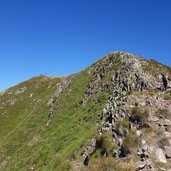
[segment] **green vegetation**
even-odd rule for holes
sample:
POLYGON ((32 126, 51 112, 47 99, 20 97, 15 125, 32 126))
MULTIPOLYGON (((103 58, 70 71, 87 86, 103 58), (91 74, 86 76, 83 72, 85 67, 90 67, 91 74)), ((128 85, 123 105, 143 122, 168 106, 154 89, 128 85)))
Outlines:
POLYGON ((116 123, 116 128, 124 127, 125 128, 129 129, 130 123, 128 119, 126 118, 122 120, 121 120, 116 123))
POLYGON ((112 150, 117 149, 118 147, 112 140, 112 136, 107 132, 106 132, 101 135, 102 136, 97 137, 96 142, 96 149, 100 151, 101 156, 105 156, 103 155, 107 156, 112 155, 112 150))
POLYGON ((133 122, 137 122, 144 123, 148 122, 149 112, 146 108, 145 111, 143 108, 139 107, 134 107, 132 110, 132 114, 131 119, 133 122))
POLYGON ((165 163, 157 162, 156 161, 155 166, 157 169, 162 169, 162 170, 167 168, 167 165, 165 163))
MULTIPOLYGON (((117 53, 115 60, 112 65, 108 66, 114 54, 106 56, 109 58, 103 58, 95 64, 81 72, 67 77, 51 77, 43 76, 35 77, 16 86, 9 89, 4 93, 0 95, 0 170, 5 171, 23 171, 27 170, 46 171, 66 171, 73 170, 71 161, 75 161, 82 162, 80 155, 86 144, 96 133, 101 123, 97 119, 98 115, 102 114, 103 109, 112 92, 115 81, 111 80, 117 71, 122 72, 121 77, 125 76, 129 70, 129 66, 119 58, 119 53, 117 53), (53 113, 49 118, 48 114, 52 108, 46 104, 53 97, 59 83, 63 83, 64 79, 71 79, 68 85, 65 89, 53 102, 53 113), (96 84, 92 89, 94 91, 89 97, 85 97, 88 88, 95 85, 89 85, 90 81, 96 84), (94 73, 95 70, 104 72, 102 78, 94 81, 95 76, 94 73)), ((101 170, 128 171, 134 170, 132 166, 126 163, 121 160, 119 161, 111 157, 113 150, 118 150, 118 145, 113 141, 111 133, 105 132, 97 138, 96 150, 91 156, 90 166, 87 169, 91 171, 101 170), (107 156, 106 159, 102 157, 107 156)), ((126 119, 116 122, 116 128, 124 128, 128 130, 130 127, 130 122, 141 124, 148 123, 149 112, 143 108, 137 107, 132 109, 132 115, 131 120, 126 119)), ((140 144, 140 140, 137 136, 134 129, 131 129, 128 135, 123 139, 123 144, 131 153, 140 144)), ((170 72, 170 68, 157 64, 153 60, 148 63, 152 63, 152 67, 146 66, 150 70, 146 70, 154 73, 157 66, 157 71, 170 72)), ((160 109, 158 113, 167 118, 171 116, 167 110, 160 109)), ((143 93, 154 95, 158 90, 152 91, 144 91, 143 93)), ((165 99, 169 101, 169 90, 165 95, 165 99)), ((161 140, 158 144, 163 145, 164 140, 161 140)), ((123 96, 131 94, 129 92, 125 92, 123 96)), ((120 95, 117 100, 121 99, 120 95)), ((136 93, 133 89, 132 93, 136 93)), ((104 116, 103 120, 107 119, 104 116)))
POLYGON ((135 129, 131 129, 129 133, 125 138, 123 144, 123 146, 127 148, 127 150, 128 148, 130 152, 133 152, 135 148, 139 146, 140 144, 140 139, 136 134, 136 130, 135 129))
POLYGON ((73 168, 72 167, 69 161, 65 161, 58 156, 54 156, 52 159, 51 164, 50 168, 49 166, 48 169, 50 171, 69 171, 73 168))
POLYGON ((158 111, 158 115, 160 115, 165 118, 169 118, 167 119, 171 118, 171 112, 169 110, 165 109, 159 109, 158 111))
POLYGON ((152 59, 150 60, 148 60, 148 62, 143 64, 144 70, 146 71, 151 75, 155 76, 156 80, 158 76, 158 75, 162 74, 160 73, 168 74, 169 78, 171 77, 171 67, 167 66, 163 64, 159 63, 156 61, 152 59))
POLYGON ((167 91, 166 91, 164 95, 164 99, 170 101, 171 101, 171 90, 167 91))
POLYGON ((55 89, 56 87, 56 83, 60 82, 60 78, 51 78, 40 76, 42 77, 36 77, 26 82, 22 83, 17 86, 7 90, 4 95, 0 98, 0 103, 2 107, 0 111, 0 118, 1 122, 0 127, 0 138, 1 136, 0 142, 5 141, 6 138, 10 137, 10 136, 18 127, 22 126, 23 122, 30 118, 30 117, 34 117, 36 114, 41 105, 46 102, 55 89), (28 87, 27 88, 23 93, 17 95, 16 91, 24 87, 28 87), (51 83, 51 87, 50 89, 46 88, 49 86, 49 81, 51 83), (14 101, 14 104, 10 103, 14 101))
MULTIPOLYGON (((91 79, 91 75, 86 70, 70 77, 72 81, 55 102, 55 110, 52 118, 48 118, 49 107, 47 107, 47 102, 56 90, 56 84, 62 81, 65 78, 49 77, 42 76, 34 78, 8 90, 0 99, 0 104, 4 104, 3 109, 0 109, 0 117, 1 121, 0 128, 0 161, 6 164, 0 168, 3 171, 14 170, 26 170, 33 167, 37 170, 52 170, 57 167, 59 158, 54 156, 59 156, 61 164, 59 167, 63 168, 66 164, 62 165, 62 161, 64 162, 72 157, 74 153, 78 153, 90 137, 91 138, 96 132, 98 127, 96 123, 97 116, 101 113, 105 103, 109 96, 109 93, 103 92, 98 92, 89 99, 85 105, 80 104, 80 101, 85 98, 85 93, 87 89, 87 85, 91 79), (23 93, 17 95, 14 93, 24 87, 27 87, 23 93), (11 105, 9 101, 16 98, 15 105, 11 105)), ((70 168, 68 165, 66 169, 70 168)))

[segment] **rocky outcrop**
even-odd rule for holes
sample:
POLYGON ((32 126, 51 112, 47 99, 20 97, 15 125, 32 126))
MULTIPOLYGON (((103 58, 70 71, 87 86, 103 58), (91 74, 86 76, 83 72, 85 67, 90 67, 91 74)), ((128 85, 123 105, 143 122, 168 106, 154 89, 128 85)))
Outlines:
MULTIPOLYGON (((119 152, 114 151, 114 156, 125 156, 130 152, 125 152, 130 150, 123 146, 123 141, 125 136, 129 134, 130 124, 129 128, 121 127, 117 128, 116 126, 117 122, 122 121, 126 118, 129 119, 131 115, 131 112, 126 106, 128 99, 129 92, 134 90, 137 91, 141 91, 149 89, 152 85, 151 78, 146 75, 141 67, 141 64, 136 57, 132 56, 130 58, 129 54, 121 53, 113 53, 101 61, 101 63, 98 63, 93 66, 96 69, 93 71, 93 78, 90 82, 88 89, 85 96, 84 103, 90 98, 92 94, 94 94, 98 91, 110 91, 111 93, 102 112, 97 119, 102 122, 96 135, 92 138, 92 142, 87 143, 85 150, 87 154, 93 153, 96 149, 96 138, 101 134, 105 132, 110 132, 112 139, 117 142, 120 148, 119 152), (103 83, 103 78, 105 78, 106 74, 109 70, 115 75, 111 75, 110 82, 103 83), (117 70, 112 70, 112 67, 116 69, 117 70), (119 65, 123 66, 120 69, 119 65)), ((137 130, 137 136, 141 138, 142 130, 137 130)), ((142 155, 145 157, 149 156, 143 151, 142 155)))
MULTIPOLYGON (((165 158, 170 158, 169 150, 165 150, 165 152, 161 149, 154 145, 149 144, 145 141, 142 129, 148 129, 152 126, 143 121, 143 122, 132 120, 132 114, 130 108, 140 106, 148 107, 155 106, 158 102, 152 98, 148 100, 146 95, 144 100, 136 98, 135 102, 131 101, 134 97, 129 93, 134 91, 141 92, 147 90, 155 89, 156 79, 153 75, 148 75, 143 69, 141 64, 144 58, 140 59, 135 56, 131 56, 126 53, 113 53, 102 59, 101 63, 94 64, 95 70, 91 70, 93 73, 93 78, 91 81, 85 96, 84 103, 94 94, 99 91, 110 91, 111 94, 107 101, 105 106, 102 111, 99 115, 97 119, 101 124, 97 133, 85 146, 86 155, 89 156, 96 151, 96 139, 101 135, 106 132, 110 134, 114 142, 118 144, 118 149, 114 149, 112 153, 113 157, 125 157, 131 152, 127 148, 123 143, 126 136, 129 135, 130 129, 135 128, 135 135, 140 139, 141 143, 137 151, 137 156, 139 157, 139 161, 137 161, 137 170, 156 171, 155 166, 155 162, 158 161, 158 162, 167 163, 167 159, 165 158), (128 119, 130 124, 126 127, 123 126, 117 127, 118 123, 124 121, 124 119, 128 119), (110 75, 110 81, 104 82, 107 72, 115 73, 110 75), (155 155, 156 161, 150 157, 155 155), (119 67, 122 62, 122 67, 119 67), (111 70, 113 66, 114 70, 111 70)), ((170 120, 164 118, 162 124, 164 128, 170 126, 170 120)), ((160 103, 157 107, 158 108, 164 104, 169 103, 165 101, 160 103)), ((161 119, 157 119, 157 123, 158 121, 161 119)), ((162 100, 157 98, 157 100, 162 100)), ((163 132, 166 133, 167 131, 163 132)), ((161 97, 161 95, 158 96, 161 97)))
POLYGON ((21 87, 23 88, 19 88, 19 89, 15 91, 15 95, 18 95, 25 92, 27 88, 28 87, 21 87))
MULTIPOLYGON (((73 170, 81 170, 81 168, 88 170, 94 159, 99 159, 103 162, 104 157, 121 163, 125 161, 132 165, 136 166, 136 170, 145 171, 167 171, 171 166, 171 117, 171 113, 170 89, 168 88, 165 92, 161 90, 162 83, 158 74, 162 71, 170 72, 167 68, 143 58, 127 53, 119 52, 111 53, 100 60, 90 67, 79 73, 68 77, 53 78, 42 76, 31 80, 25 83, 9 89, 4 93, 0 93, 0 109, 2 116, 2 126, 4 134, 2 156, 0 163, 4 170, 11 170, 15 164, 17 170, 22 165, 24 170, 38 170, 51 168, 55 167, 61 163, 62 167, 71 161, 74 166, 73 170), (26 151, 28 154, 28 160, 21 160, 26 151), (11 123, 11 128, 7 126, 11 121, 17 125, 11 123), (63 157, 69 160, 63 163, 63 157), (29 152, 34 152, 33 157, 29 152), (18 149, 16 153, 13 149, 18 149), (8 156, 12 157, 8 161, 8 156), (86 140, 87 136, 90 139, 86 140)), ((60 168, 56 170, 66 170, 60 168)))
POLYGON ((91 96, 99 91, 109 91, 109 90, 112 84, 113 85, 113 89, 112 87, 113 92, 112 93, 115 98, 118 97, 126 92, 128 92, 132 90, 136 90, 140 91, 148 89, 148 88, 152 87, 154 78, 153 77, 146 74, 143 69, 141 65, 140 58, 133 55, 126 53, 119 52, 115 53, 111 53, 107 56, 97 63, 96 63, 90 68, 90 72, 93 76, 88 86, 88 88, 85 95, 84 104, 91 96), (103 80, 109 72, 115 73, 111 77, 110 83, 108 82, 103 82, 103 80))
POLYGON ((56 104, 55 103, 58 98, 60 95, 69 84, 71 80, 67 79, 69 78, 64 78, 62 82, 58 83, 57 83, 56 87, 57 87, 55 91, 48 101, 47 103, 47 107, 50 107, 50 109, 48 113, 48 118, 49 118, 53 115, 55 108, 56 104))

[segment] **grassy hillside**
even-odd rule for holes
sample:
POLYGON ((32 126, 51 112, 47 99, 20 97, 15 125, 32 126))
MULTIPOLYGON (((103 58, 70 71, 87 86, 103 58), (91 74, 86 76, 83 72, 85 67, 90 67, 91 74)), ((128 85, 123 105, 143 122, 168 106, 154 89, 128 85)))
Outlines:
MULTIPOLYGON (((82 161, 80 154, 88 140, 92 138, 97 132, 102 123, 106 118, 101 121, 96 120, 101 113, 113 90, 113 84, 111 80, 112 76, 116 74, 122 67, 122 74, 127 75, 130 66, 129 63, 121 61, 118 53, 116 53, 105 57, 90 67, 76 74, 66 77, 51 77, 43 76, 35 77, 29 80, 7 90, 0 97, 0 170, 4 171, 35 170, 51 171, 56 170, 71 170, 73 161, 82 161), (113 63, 109 64, 111 60, 113 63)), ((147 72, 151 73, 155 69, 161 67, 161 66, 152 61, 155 68, 151 68, 147 70, 149 62, 144 59, 139 59, 145 61, 143 66, 147 72)), ((163 71, 170 74, 170 68, 162 67, 163 71)), ((128 95, 128 92, 122 95, 123 96, 128 95)), ((136 61, 139 57, 135 57, 136 61)), ((151 77, 155 77, 152 73, 151 77)))
POLYGON ((96 121, 97 116, 102 109, 103 105, 107 98, 107 94, 99 94, 102 96, 102 100, 97 101, 98 94, 93 96, 91 101, 84 106, 80 105, 80 101, 84 98, 87 85, 91 77, 86 70, 71 77, 71 82, 55 103, 56 108, 52 117, 48 118, 49 107, 47 105, 48 100, 54 93, 58 82, 62 81, 62 78, 52 78, 44 76, 34 78, 8 90, 1 96, 0 103, 4 104, 2 109, 0 110, 1 114, 0 134, 1 160, 2 170, 25 170, 35 166, 37 170, 44 168, 46 170, 53 170, 59 159, 62 160, 67 159, 76 153, 95 132, 97 128, 96 121), (16 91, 21 89, 24 87, 28 88, 22 93, 16 95, 16 91), (12 105, 11 101, 16 101, 12 105))

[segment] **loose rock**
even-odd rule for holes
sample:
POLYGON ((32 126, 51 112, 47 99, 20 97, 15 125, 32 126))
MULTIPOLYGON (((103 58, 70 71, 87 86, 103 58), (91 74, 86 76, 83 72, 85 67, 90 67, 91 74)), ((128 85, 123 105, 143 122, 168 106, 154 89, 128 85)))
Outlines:
POLYGON ((159 149, 156 149, 155 154, 157 161, 163 163, 167 163, 167 161, 162 149, 161 148, 157 148, 159 149))

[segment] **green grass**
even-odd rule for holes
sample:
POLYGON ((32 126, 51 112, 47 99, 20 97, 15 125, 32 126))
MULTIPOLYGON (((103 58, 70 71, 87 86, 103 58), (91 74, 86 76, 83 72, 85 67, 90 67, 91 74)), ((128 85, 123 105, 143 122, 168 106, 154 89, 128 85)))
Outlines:
POLYGON ((101 135, 97 137, 96 142, 96 147, 97 151, 100 151, 101 156, 105 156, 104 155, 108 156, 112 156, 112 152, 114 149, 118 149, 118 148, 117 144, 114 143, 112 139, 112 136, 107 132, 106 132, 101 135))
POLYGON ((156 161, 155 166, 156 168, 162 170, 167 168, 167 165, 165 163, 157 162, 156 161))
POLYGON ((170 101, 171 101, 171 90, 167 91, 166 91, 164 95, 164 99, 170 101))
MULTIPOLYGON (((94 66, 99 63, 103 67, 105 58, 103 58, 91 67, 91 71, 89 74, 89 68, 79 73, 70 76, 71 81, 55 102, 55 110, 52 117, 48 119, 48 113, 50 109, 46 104, 55 91, 57 83, 61 82, 65 78, 55 77, 50 77, 42 76, 33 78, 7 90, 2 97, 0 95, 0 164, 5 162, 4 166, 0 166, 0 170, 5 171, 23 171, 28 170, 32 167, 37 171, 55 171, 68 170, 73 169, 70 162, 73 158, 80 161, 80 153, 84 148, 85 143, 92 138, 96 133, 100 124, 97 124, 97 116, 102 113, 103 108, 111 93, 113 88, 111 82, 111 77, 115 74, 117 69, 120 70, 123 64, 120 60, 118 54, 116 54, 114 64, 106 70, 106 74, 100 82, 100 86, 104 83, 110 83, 108 91, 102 91, 101 87, 89 98, 85 104, 79 103, 84 100, 89 83, 93 76, 94 66), (26 86, 27 88, 23 93, 16 95, 15 91, 26 86), (16 102, 12 105, 10 103, 12 102, 16 102)), ((121 163, 111 158, 104 159, 102 158, 90 166, 90 171, 94 169, 98 170, 103 169, 107 169, 125 171, 130 171, 133 167, 121 162, 121 163)), ((119 147, 112 141, 112 136, 107 133, 105 133, 97 139, 100 145, 93 159, 104 156, 100 155, 105 151, 109 157, 113 149, 117 149, 119 147)), ((125 137, 124 144, 131 148, 136 147, 139 143, 134 130, 131 130, 128 136, 125 137)), ((148 112, 136 108, 132 113, 134 117, 139 119, 142 122, 147 122, 148 112)), ((117 123, 117 127, 129 128, 129 121, 126 119, 117 123)), ((114 58, 111 54, 110 59, 114 58)), ((124 66, 129 67, 125 63, 124 66)))
POLYGON ((26 170, 33 166, 37 170, 54 170, 58 162, 55 156, 59 156, 60 160, 65 162, 68 159, 75 153, 79 152, 83 147, 87 140, 95 134, 98 128, 96 124, 97 117, 101 112, 105 103, 109 96, 109 93, 97 93, 91 97, 85 105, 81 105, 80 101, 84 99, 88 83, 91 78, 91 75, 84 71, 72 76, 72 81, 56 102, 56 110, 48 126, 46 126, 48 119, 48 113, 49 109, 46 103, 56 89, 56 84, 63 78, 50 78, 40 77, 34 78, 8 90, 4 96, 0 100, 4 102, 12 98, 17 98, 16 104, 8 108, 6 107, 0 111, 0 117, 4 124, 0 125, 1 129, 0 136, 1 134, 0 145, 1 152, 0 159, 2 161, 6 161, 9 156, 10 158, 9 162, 3 167, 0 169, 6 171, 11 170, 15 171, 22 170, 26 170), (30 87, 24 92, 16 97, 14 93, 18 88, 25 87, 23 86, 30 87), (4 117, 3 112, 7 110, 8 119, 4 117), (39 137, 35 142, 34 141, 34 137, 39 137), (12 93, 12 95, 8 95, 8 91, 12 93), (33 93, 32 98, 28 97, 33 93), (34 110, 34 105, 36 106, 34 110), (51 85, 49 89, 49 85, 51 85))
POLYGON ((60 81, 59 77, 54 79, 41 76, 43 77, 37 77, 30 80, 8 90, 5 94, 0 100, 5 102, 12 98, 16 98, 17 100, 16 104, 12 106, 8 106, 4 108, 4 109, 0 111, 1 122, 0 127, 0 133, 1 137, 0 142, 0 148, 2 152, 0 156, 2 161, 7 159, 5 158, 10 158, 10 161, 7 163, 6 168, 1 169, 8 170, 17 170, 22 169, 25 165, 29 164, 29 161, 37 157, 38 158, 40 153, 42 152, 39 148, 34 151, 33 150, 34 147, 30 147, 27 145, 32 139, 36 135, 40 135, 44 125, 47 119, 47 114, 48 110, 46 108, 46 103, 49 98, 56 88, 56 84, 60 81), (14 93, 15 91, 25 86, 29 88, 23 93, 16 96, 14 93), (7 117, 2 114, 5 110, 7 117), (29 97, 30 93, 34 93, 32 97, 29 97), (51 89, 48 89, 49 84, 51 84, 51 89), (11 96, 7 93, 12 93, 11 96))
MULTIPOLYGON (((47 100, 54 90, 56 83, 60 80, 58 79, 47 79, 47 81, 44 77, 39 77, 41 78, 34 78, 31 80, 27 82, 25 82, 15 87, 8 90, 0 99, 0 104, 5 103, 4 107, 5 108, 0 110, 0 118, 1 122, 0 127, 0 138, 1 136, 0 143, 2 140, 3 142, 6 137, 10 136, 11 132, 15 131, 16 128, 20 126, 21 123, 32 115, 34 115, 33 108, 34 110, 34 108, 33 100, 40 99, 47 100), (26 91, 24 93, 17 95, 15 95, 15 91, 19 89, 21 87, 28 87, 26 91), (14 105, 7 104, 6 102, 12 99, 16 99, 16 101, 14 105), (45 89, 48 85, 50 80, 54 86, 50 89, 45 89), (43 84, 38 88, 36 88, 36 83, 38 82, 42 83, 44 79, 45 79, 44 84, 43 84), (32 97, 29 97, 31 93, 34 93, 32 97), (33 86, 32 82, 36 82, 33 86), (12 92, 12 95, 8 94, 12 92)), ((35 101, 34 103, 38 106, 43 102, 37 102, 35 101)))
POLYGON ((158 78, 158 77, 161 73, 168 74, 169 78, 171 77, 171 67, 167 66, 163 64, 159 63, 156 61, 152 59, 151 60, 147 60, 149 61, 143 64, 143 66, 144 70, 146 71, 151 75, 153 75, 157 80, 158 78))
POLYGON ((123 142, 123 146, 127 148, 127 150, 128 148, 130 152, 133 152, 135 148, 139 146, 140 144, 140 139, 136 134, 136 130, 135 129, 131 129, 129 133, 125 138, 123 142))
POLYGON ((126 118, 122 120, 121 120, 116 123, 116 128, 121 128, 121 127, 129 129, 130 123, 128 119, 126 118))

